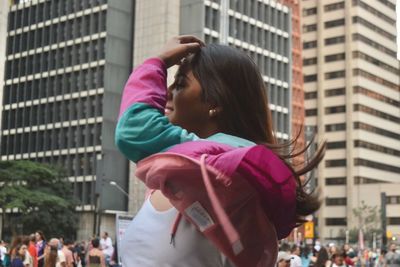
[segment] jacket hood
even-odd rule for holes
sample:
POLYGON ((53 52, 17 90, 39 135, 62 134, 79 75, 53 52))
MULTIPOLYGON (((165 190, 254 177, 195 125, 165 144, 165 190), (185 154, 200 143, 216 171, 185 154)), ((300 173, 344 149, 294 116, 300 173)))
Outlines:
POLYGON ((248 181, 257 191, 264 211, 275 227, 278 239, 282 239, 289 235, 291 231, 296 225, 296 182, 292 172, 286 164, 273 152, 263 145, 258 145, 247 147, 237 148, 227 145, 219 143, 201 140, 199 141, 188 142, 174 146, 168 152, 179 154, 198 160, 202 154, 207 154, 206 163, 228 177, 233 177, 236 172, 248 181))

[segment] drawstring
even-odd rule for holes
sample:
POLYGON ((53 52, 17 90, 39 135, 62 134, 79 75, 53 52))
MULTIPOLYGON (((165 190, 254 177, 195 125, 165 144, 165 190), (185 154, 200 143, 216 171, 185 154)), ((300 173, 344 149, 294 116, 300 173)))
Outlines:
MULTIPOLYGON (((219 222, 229 241, 232 246, 233 251, 235 255, 239 254, 243 249, 242 242, 241 244, 239 235, 229 219, 220 202, 214 189, 207 172, 205 160, 207 156, 206 154, 203 154, 200 159, 200 165, 203 181, 205 185, 211 204, 214 210, 219 222)), ((179 223, 183 215, 179 212, 177 215, 171 230, 171 239, 170 244, 175 245, 175 237, 179 223)))
POLYGON ((207 156, 206 154, 203 154, 200 159, 200 164, 202 175, 203 180, 213 208, 217 218, 230 243, 232 246, 233 251, 235 255, 239 254, 243 249, 240 239, 239 235, 229 219, 219 200, 211 182, 207 172, 205 160, 207 156))
POLYGON ((182 217, 182 214, 179 212, 178 212, 171 230, 171 237, 170 244, 172 244, 175 248, 175 237, 179 223, 182 217))

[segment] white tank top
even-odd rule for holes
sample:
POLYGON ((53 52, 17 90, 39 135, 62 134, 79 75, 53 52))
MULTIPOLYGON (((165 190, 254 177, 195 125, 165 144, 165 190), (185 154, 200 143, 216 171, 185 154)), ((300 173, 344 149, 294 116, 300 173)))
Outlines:
POLYGON ((150 198, 147 198, 139 211, 126 230, 121 243, 121 253, 122 263, 124 267, 233 267, 234 265, 222 254, 214 247, 212 243, 208 240, 189 222, 182 218, 179 224, 175 237, 175 246, 170 244, 171 238, 170 234, 172 226, 178 213, 176 209, 172 208, 166 211, 157 211, 150 202, 150 198))

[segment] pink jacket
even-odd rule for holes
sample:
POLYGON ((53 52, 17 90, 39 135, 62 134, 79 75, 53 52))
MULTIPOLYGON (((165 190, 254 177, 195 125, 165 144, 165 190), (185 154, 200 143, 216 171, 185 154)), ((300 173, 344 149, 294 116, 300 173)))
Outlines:
POLYGON ((234 148, 223 144, 207 141, 193 141, 174 146, 169 151, 153 155, 140 161, 137 166, 136 176, 147 184, 148 188, 161 190, 181 214, 190 221, 209 239, 234 263, 239 267, 266 266, 274 266, 277 253, 277 240, 286 237, 295 226, 296 192, 296 182, 290 169, 272 151, 261 145, 241 148, 234 148))

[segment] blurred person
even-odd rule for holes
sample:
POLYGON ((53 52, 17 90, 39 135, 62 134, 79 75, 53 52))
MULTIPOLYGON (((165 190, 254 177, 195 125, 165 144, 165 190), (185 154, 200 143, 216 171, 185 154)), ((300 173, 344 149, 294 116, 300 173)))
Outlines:
POLYGON ((30 240, 29 236, 23 236, 22 239, 22 244, 24 244, 27 248, 25 256, 25 258, 24 263, 23 261, 25 267, 33 267, 33 258, 30 253, 29 250, 30 240))
POLYGON ((291 260, 290 267, 302 267, 302 261, 300 257, 300 247, 296 244, 292 246, 290 251, 291 255, 291 260))
POLYGON ((291 265, 292 256, 287 252, 285 251, 279 251, 278 254, 277 258, 277 262, 276 266, 279 267, 290 267, 291 265))
POLYGON ((44 265, 44 252, 46 245, 46 240, 44 235, 42 231, 38 230, 35 234, 36 244, 37 255, 38 263, 38 267, 43 267, 44 265))
POLYGON ((28 238, 29 238, 28 250, 33 260, 33 267, 38 267, 37 252, 36 244, 35 243, 36 239, 35 234, 31 234, 28 238))
POLYGON ((73 253, 70 249, 70 247, 69 246, 73 243, 68 239, 63 239, 63 243, 62 244, 60 240, 61 248, 61 250, 64 254, 66 262, 66 267, 75 267, 73 266, 74 262, 73 253))
POLYGON ((347 266, 344 260, 345 256, 345 255, 344 251, 336 250, 335 251, 332 256, 332 267, 347 267, 347 266))
POLYGON ((21 243, 18 243, 13 249, 15 251, 11 259, 11 267, 25 267, 24 262, 26 256, 27 246, 21 243))
POLYGON ((109 236, 107 231, 103 232, 102 237, 100 240, 100 246, 104 254, 105 258, 106 266, 109 266, 110 264, 110 260, 113 254, 114 250, 112 240, 109 236))
POLYGON ((394 243, 392 243, 389 245, 389 249, 385 256, 385 267, 400 267, 400 254, 396 251, 397 247, 398 246, 394 243))
POLYGON ((46 246, 44 256, 44 267, 66 267, 66 261, 64 253, 59 249, 61 245, 60 241, 56 238, 52 238, 48 243, 46 246))
POLYGON ((92 247, 88 253, 88 255, 86 261, 88 267, 105 267, 106 265, 105 255, 103 250, 100 250, 100 242, 98 238, 95 238, 91 240, 92 247))
POLYGON ((302 264, 303 267, 307 267, 310 266, 311 260, 313 255, 312 250, 310 246, 311 245, 303 245, 305 246, 301 247, 301 254, 300 252, 302 264))
POLYGON ((328 251, 324 246, 320 246, 319 244, 318 249, 318 251, 317 251, 315 263, 312 265, 315 267, 331 267, 332 263, 329 256, 328 251))
POLYGON ((4 267, 5 265, 5 260, 7 253, 7 248, 6 243, 2 240, 0 240, 0 266, 4 267))

